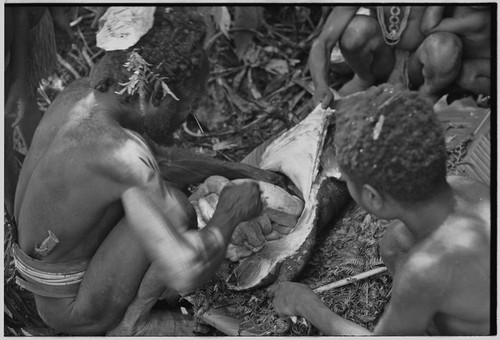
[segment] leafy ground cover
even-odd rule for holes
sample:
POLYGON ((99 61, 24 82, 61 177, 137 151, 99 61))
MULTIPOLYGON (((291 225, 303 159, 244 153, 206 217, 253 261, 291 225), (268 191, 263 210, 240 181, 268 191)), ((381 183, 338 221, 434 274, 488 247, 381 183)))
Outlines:
MULTIPOLYGON (((262 142, 299 122, 309 112, 312 84, 308 71, 307 58, 312 41, 319 32, 327 13, 321 6, 274 6, 260 7, 231 7, 203 8, 211 24, 205 45, 210 61, 210 76, 206 90, 195 113, 196 119, 190 118, 175 135, 175 144, 225 160, 238 162, 262 142)), ((315 288, 383 265, 378 252, 378 242, 386 227, 386 221, 377 220, 352 202, 337 223, 322 231, 310 261, 299 280, 315 288)), ((99 9, 95 7, 72 7, 68 11, 73 42, 62 32, 57 33, 58 53, 58 69, 52 76, 42 82, 37 100, 43 111, 61 90, 75 79, 88 75, 91 67, 102 57, 103 51, 96 47, 94 22, 99 9)), ((217 276, 212 281, 197 291, 193 310, 199 316, 210 307, 233 304, 233 314, 242 321, 242 328, 261 335, 317 335, 318 331, 308 323, 291 323, 275 314, 264 289, 239 294, 226 290, 223 282, 217 276)), ((391 280, 388 274, 381 274, 365 280, 321 293, 320 298, 335 312, 372 330, 390 298, 391 280)), ((9 250, 15 234, 15 225, 6 215, 4 221, 4 307, 4 335, 41 335, 54 334, 42 322, 36 312, 31 294, 18 288, 14 282, 14 272, 9 250)), ((337 74, 331 87, 338 88, 350 75, 350 71, 341 63, 333 72, 337 74)), ((450 150, 449 171, 456 171, 455 165, 464 157, 463 146, 459 149, 450 150)))

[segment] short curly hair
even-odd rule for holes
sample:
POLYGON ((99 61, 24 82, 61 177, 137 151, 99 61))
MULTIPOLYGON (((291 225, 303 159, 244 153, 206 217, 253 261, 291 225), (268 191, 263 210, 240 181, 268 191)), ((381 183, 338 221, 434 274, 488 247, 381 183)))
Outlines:
POLYGON ((195 8, 189 7, 173 6, 175 7, 157 7, 153 27, 133 46, 126 50, 107 51, 105 55, 93 68, 90 75, 91 87, 96 88, 101 84, 109 85, 114 91, 120 90, 119 83, 126 83, 132 74, 124 66, 132 51, 137 50, 147 63, 151 64, 151 70, 162 78, 178 98, 189 97, 185 92, 192 92, 201 91, 202 84, 195 82, 193 87, 193 78, 197 77, 203 68, 207 67, 205 51, 203 45, 207 28, 205 18, 195 8))
POLYGON ((372 88, 345 100, 338 107, 336 113, 336 129, 334 142, 340 167, 358 184, 367 184, 403 203, 415 203, 430 198, 446 181, 446 151, 444 133, 430 102, 420 96, 417 92, 396 90, 386 86, 372 88))

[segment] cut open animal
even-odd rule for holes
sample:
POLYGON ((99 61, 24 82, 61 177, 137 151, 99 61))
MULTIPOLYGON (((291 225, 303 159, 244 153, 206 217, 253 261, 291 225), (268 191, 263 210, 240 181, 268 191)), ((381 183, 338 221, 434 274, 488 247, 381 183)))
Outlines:
POLYGON ((324 110, 318 105, 304 120, 271 143, 263 153, 260 164, 261 168, 274 171, 278 171, 289 177, 302 193, 305 203, 304 208, 295 226, 289 234, 275 240, 268 240, 261 250, 239 261, 239 263, 227 279, 227 284, 230 289, 237 290, 247 290, 271 283, 279 276, 290 279, 291 276, 299 272, 304 265, 314 244, 317 217, 318 213, 318 193, 326 177, 322 174, 318 174, 320 160, 330 116, 333 112, 329 109, 324 110), (285 273, 281 268, 292 268, 293 273, 285 273), (295 263, 290 265, 290 261, 295 263))
MULTIPOLYGON (((260 287, 274 282, 277 278, 291 280, 300 272, 305 265, 314 246, 317 226, 323 215, 320 203, 324 205, 325 198, 336 196, 332 193, 338 188, 334 185, 327 185, 327 178, 336 171, 335 159, 326 161, 322 156, 331 113, 330 109, 324 110, 318 105, 305 119, 269 144, 257 163, 263 169, 280 172, 289 178, 301 192, 303 200, 290 194, 284 189, 268 183, 257 181, 261 190, 261 196, 264 203, 264 213, 260 217, 263 235, 253 235, 260 241, 249 248, 241 230, 235 230, 232 239, 233 243, 228 248, 226 257, 233 261, 238 261, 231 273, 225 276, 228 288, 239 291, 260 287), (324 169, 330 165, 333 169, 324 169), (261 246, 262 236, 265 240, 261 246), (319 172, 321 166, 323 171, 319 172)), ((204 194, 209 191, 205 182, 200 186, 199 193, 195 192, 190 198, 197 198, 193 204, 198 208, 197 213, 211 210, 204 194)), ((213 178, 214 187, 221 187, 222 178, 213 178)), ((251 179, 236 179, 233 183, 242 183, 251 179)), ((328 205, 329 210, 335 210, 334 206, 328 205)), ((326 199, 327 204, 336 201, 326 199)))
POLYGON ((328 109, 324 110, 319 104, 305 119, 272 142, 266 149, 261 158, 259 167, 266 170, 280 172, 288 177, 297 187, 301 192, 304 199, 308 199, 312 184, 317 175, 319 161, 327 129, 326 127, 333 110, 328 109))

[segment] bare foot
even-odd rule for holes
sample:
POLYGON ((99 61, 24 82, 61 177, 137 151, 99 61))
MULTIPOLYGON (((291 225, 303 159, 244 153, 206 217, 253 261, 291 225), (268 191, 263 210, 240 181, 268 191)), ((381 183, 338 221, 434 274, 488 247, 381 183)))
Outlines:
POLYGON ((375 83, 375 80, 363 80, 356 75, 353 78, 342 86, 339 91, 339 94, 344 97, 358 92, 364 91, 370 87, 375 83))

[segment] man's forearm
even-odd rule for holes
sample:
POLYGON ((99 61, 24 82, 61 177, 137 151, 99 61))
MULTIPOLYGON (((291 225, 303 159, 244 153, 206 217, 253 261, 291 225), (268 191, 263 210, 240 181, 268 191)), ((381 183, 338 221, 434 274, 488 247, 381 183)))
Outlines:
POLYGON ((371 334, 371 332, 355 323, 343 318, 331 311, 328 307, 324 305, 318 297, 315 297, 315 299, 311 301, 305 301, 299 305, 299 314, 314 325, 319 330, 325 335, 364 335, 371 334))
POLYGON ((324 86, 328 86, 327 75, 328 64, 327 62, 328 60, 326 55, 327 53, 327 49, 324 41, 317 40, 313 42, 308 61, 311 75, 315 87, 324 86))
POLYGON ((185 235, 190 247, 194 247, 196 256, 192 258, 189 266, 190 270, 184 279, 178 278, 178 280, 181 284, 179 290, 182 293, 187 293, 195 289, 211 278, 225 259, 226 250, 236 226, 240 222, 230 213, 226 213, 216 210, 212 218, 203 229, 196 231, 188 231, 185 235))
POLYGON ((443 6, 428 6, 425 10, 422 18, 420 26, 421 32, 426 35, 430 34, 439 24, 443 18, 445 7, 443 6))
POLYGON ((147 192, 139 188, 132 188, 123 193, 122 198, 128 223, 135 232, 151 259, 160 265, 163 274, 162 281, 169 287, 181 292, 187 292, 199 286, 213 274, 218 265, 223 261, 227 244, 235 227, 236 222, 230 214, 218 217, 213 222, 213 226, 208 226, 200 232, 196 230, 188 230, 183 232, 171 222, 164 212, 162 206, 147 192))

